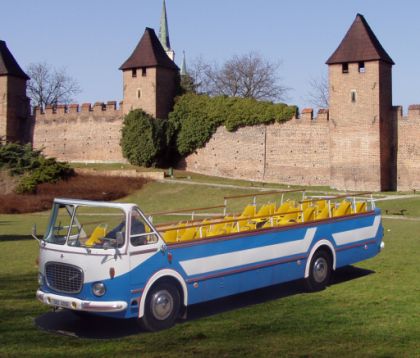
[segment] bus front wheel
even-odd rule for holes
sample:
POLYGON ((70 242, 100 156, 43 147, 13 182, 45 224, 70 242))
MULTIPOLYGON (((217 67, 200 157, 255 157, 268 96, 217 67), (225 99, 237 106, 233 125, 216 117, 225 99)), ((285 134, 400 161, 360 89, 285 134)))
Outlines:
POLYGON ((149 331, 156 331, 168 328, 174 325, 175 322, 178 317, 180 310, 180 295, 178 290, 174 285, 169 282, 161 282, 152 287, 147 295, 145 305, 144 315, 141 319, 141 323, 144 328, 149 331))

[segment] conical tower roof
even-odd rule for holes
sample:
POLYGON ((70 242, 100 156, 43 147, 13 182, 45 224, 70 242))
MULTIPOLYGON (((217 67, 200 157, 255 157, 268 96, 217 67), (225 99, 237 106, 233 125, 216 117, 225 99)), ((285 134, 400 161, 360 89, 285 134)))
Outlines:
POLYGON ((175 63, 169 58, 162 46, 153 29, 146 27, 144 34, 131 55, 123 64, 120 68, 120 70, 125 70, 146 67, 162 67, 175 70, 179 70, 175 63))
POLYGON ((340 44, 336 50, 326 62, 328 64, 347 63, 354 62, 380 60, 389 63, 393 65, 394 63, 390 56, 389 56, 380 43, 365 19, 362 14, 357 14, 356 18, 340 44))
POLYGON ((26 80, 30 79, 26 74, 21 68, 17 62, 8 48, 5 41, 0 40, 0 76, 4 76, 7 75, 22 78, 26 80))

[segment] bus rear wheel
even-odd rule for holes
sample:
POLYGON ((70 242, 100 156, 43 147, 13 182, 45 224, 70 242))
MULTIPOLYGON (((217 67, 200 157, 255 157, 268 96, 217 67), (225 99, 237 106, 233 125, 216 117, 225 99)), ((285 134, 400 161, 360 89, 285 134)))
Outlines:
POLYGON ((145 305, 144 315, 141 319, 141 324, 143 328, 149 331, 157 331, 168 328, 174 325, 177 318, 178 318, 180 310, 180 295, 178 289, 172 284, 168 282, 161 282, 152 287, 147 295, 145 305))
POLYGON ((309 276, 305 280, 305 286, 307 291, 311 292, 320 291, 326 288, 329 283, 331 276, 332 266, 332 262, 331 255, 325 250, 320 250, 316 251, 311 260, 309 268, 309 276))

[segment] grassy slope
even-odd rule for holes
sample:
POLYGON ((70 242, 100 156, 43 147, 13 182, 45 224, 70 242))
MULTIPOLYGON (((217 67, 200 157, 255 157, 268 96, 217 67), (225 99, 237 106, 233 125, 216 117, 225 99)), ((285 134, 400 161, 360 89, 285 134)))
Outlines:
MULTIPOLYGON (((37 287, 35 259, 37 255, 36 241, 0 241, 0 259, 3 264, 0 269, 0 356, 13 355, 65 356, 70 355, 87 356, 122 355, 161 356, 333 356, 420 356, 418 338, 420 334, 419 298, 420 292, 418 283, 420 276, 417 253, 420 249, 419 231, 420 223, 397 220, 384 220, 386 249, 380 255, 356 266, 374 271, 375 273, 332 285, 321 293, 305 294, 296 289, 292 295, 270 297, 266 302, 260 303, 260 298, 268 296, 275 290, 290 290, 290 285, 270 288, 251 294, 250 304, 243 307, 235 306, 234 302, 248 301, 249 294, 214 303, 211 307, 223 305, 234 308, 223 313, 207 314, 207 304, 194 309, 206 317, 181 323, 169 330, 152 334, 139 333, 114 340, 97 340, 79 339, 48 333, 35 328, 34 319, 50 311, 33 297, 37 287)), ((150 183, 140 192, 126 199, 141 204, 146 211, 165 210, 171 208, 197 206, 198 201, 211 205, 219 204, 222 195, 242 193, 241 190, 201 187, 187 185, 150 183)), ((44 223, 47 215, 0 216, 0 233, 21 234, 27 233, 33 221, 44 223)), ((398 209, 400 204, 387 203, 393 211, 398 209)), ((420 203, 413 203, 413 209, 420 210, 420 203)), ((112 334, 112 324, 109 329, 112 334)))

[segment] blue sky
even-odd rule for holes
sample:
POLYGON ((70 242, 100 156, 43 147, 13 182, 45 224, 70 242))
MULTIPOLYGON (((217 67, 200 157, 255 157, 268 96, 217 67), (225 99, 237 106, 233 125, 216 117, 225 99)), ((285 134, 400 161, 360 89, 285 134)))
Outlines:
MULTIPOLYGON (((257 51, 271 61, 281 61, 280 74, 284 84, 292 89, 289 93, 288 103, 297 105, 301 108, 308 106, 308 81, 326 72, 325 62, 338 45, 358 13, 363 14, 384 47, 396 64, 393 70, 393 105, 404 105, 405 112, 409 104, 420 103, 420 22, 417 17, 420 12, 420 0, 288 0, 166 0, 168 13, 171 44, 177 54, 176 61, 179 65, 182 60, 182 51, 186 50, 187 62, 201 55, 205 60, 221 62, 235 54, 257 51)), ((122 99, 122 75, 118 68, 131 53, 142 35, 145 27, 153 27, 158 33, 162 0, 123 0, 117 1, 81 0, 64 1, 50 0, 7 0, 2 3, 0 15, 0 39, 4 40, 24 70, 30 63, 45 61, 56 67, 65 67, 68 73, 78 81, 83 91, 76 99, 79 103, 122 99)))

